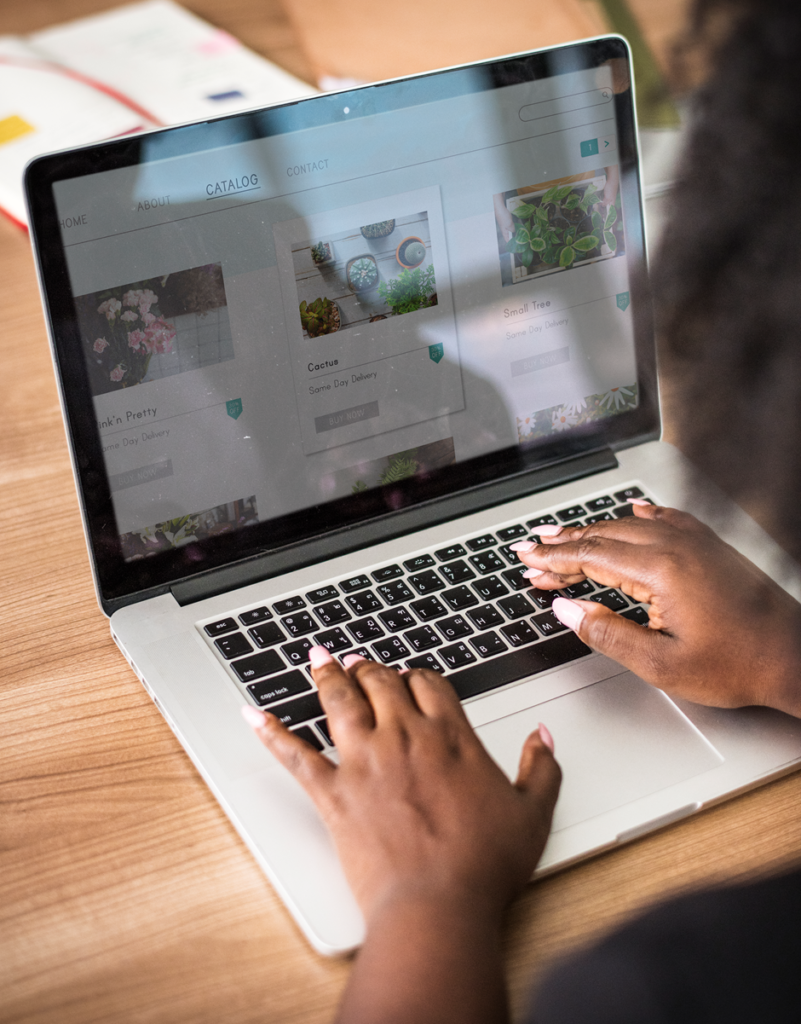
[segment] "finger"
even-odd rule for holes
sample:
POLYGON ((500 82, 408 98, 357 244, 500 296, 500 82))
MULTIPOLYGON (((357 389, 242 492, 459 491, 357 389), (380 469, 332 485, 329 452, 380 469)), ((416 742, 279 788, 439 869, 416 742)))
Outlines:
POLYGON ((275 715, 260 710, 248 704, 242 707, 243 716, 263 744, 303 787, 318 806, 325 802, 328 785, 336 768, 330 761, 305 741, 285 727, 275 715))
POLYGON ((371 705, 358 683, 341 664, 335 661, 325 647, 318 645, 309 650, 313 678, 318 687, 320 700, 327 715, 331 733, 337 747, 353 738, 359 742, 366 732, 374 727, 375 722, 371 705))
POLYGON ((555 759, 552 747, 553 741, 546 727, 540 723, 539 728, 529 735, 524 744, 520 759, 518 774, 515 785, 531 802, 542 816, 545 823, 550 824, 560 787, 562 775, 561 770, 555 759))
POLYGON ((656 682, 662 675, 661 666, 676 642, 675 638, 662 631, 642 626, 593 601, 575 600, 559 597, 554 600, 551 611, 564 624, 575 631, 579 638, 595 650, 619 662, 647 681, 656 682))
POLYGON ((409 689, 421 713, 432 718, 450 718, 462 720, 467 725, 467 720, 460 702, 453 687, 448 680, 438 673, 425 669, 409 669, 406 674, 409 689))
POLYGON ((419 714, 419 710, 410 692, 406 681, 395 668, 362 658, 349 664, 349 671, 358 683, 371 705, 377 726, 389 722, 396 722, 419 714))

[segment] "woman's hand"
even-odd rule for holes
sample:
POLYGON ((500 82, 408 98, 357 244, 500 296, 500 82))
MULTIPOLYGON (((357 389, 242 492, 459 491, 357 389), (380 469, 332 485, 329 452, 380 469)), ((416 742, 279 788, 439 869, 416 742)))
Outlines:
POLYGON ((671 509, 636 503, 633 516, 583 527, 551 528, 551 536, 541 536, 542 543, 517 552, 534 573, 530 582, 539 589, 557 589, 589 577, 603 586, 616 587, 636 601, 650 604, 650 625, 645 629, 593 601, 554 600, 553 612, 589 645, 620 662, 638 675, 676 697, 714 706, 768 705, 801 717, 801 607, 792 597, 693 516, 671 509))
POLYGON ((404 673, 351 655, 340 665, 320 646, 310 649, 313 674, 341 762, 337 766, 284 727, 277 718, 249 706, 242 710, 264 744, 309 793, 331 832, 346 875, 366 918, 367 934, 337 1020, 407 1024, 456 1020, 486 1024, 508 1020, 498 938, 502 911, 530 877, 547 840, 561 775, 552 753, 552 740, 543 726, 529 736, 523 747, 517 781, 512 785, 484 749, 467 720, 450 683, 433 671, 412 669, 404 673))

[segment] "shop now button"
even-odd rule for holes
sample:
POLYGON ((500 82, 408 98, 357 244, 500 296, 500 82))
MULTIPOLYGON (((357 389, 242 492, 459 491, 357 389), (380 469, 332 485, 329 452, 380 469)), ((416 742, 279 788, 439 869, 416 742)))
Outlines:
POLYGON ((374 401, 322 416, 315 417, 315 429, 318 434, 360 422, 365 420, 379 417, 379 409, 378 402, 374 401))

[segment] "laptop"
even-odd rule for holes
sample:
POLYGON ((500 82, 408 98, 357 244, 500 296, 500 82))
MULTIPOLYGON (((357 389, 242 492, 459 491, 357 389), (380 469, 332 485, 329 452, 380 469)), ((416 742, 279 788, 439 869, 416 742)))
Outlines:
MULTIPOLYGON (((323 954, 339 954, 359 946, 364 925, 321 819, 297 783, 265 751, 240 717, 243 702, 270 709, 327 757, 338 758, 307 664, 310 644, 323 643, 339 657, 352 650, 399 667, 428 664, 449 676, 490 755, 513 776, 524 737, 542 720, 555 735, 565 780, 539 873, 546 873, 651 831, 799 766, 801 722, 765 709, 715 710, 674 701, 580 642, 553 617, 549 595, 531 588, 510 545, 550 522, 575 523, 630 514, 633 495, 671 506, 685 503, 686 464, 660 434, 654 339, 633 283, 645 267, 645 236, 629 51, 621 37, 609 36, 45 155, 30 164, 25 175, 32 237, 98 599, 115 641, 310 942, 323 954)), ((730 507, 726 535, 764 569, 800 592, 797 572, 754 522, 730 507)), ((649 611, 621 594, 588 581, 571 589, 647 626, 649 611)))

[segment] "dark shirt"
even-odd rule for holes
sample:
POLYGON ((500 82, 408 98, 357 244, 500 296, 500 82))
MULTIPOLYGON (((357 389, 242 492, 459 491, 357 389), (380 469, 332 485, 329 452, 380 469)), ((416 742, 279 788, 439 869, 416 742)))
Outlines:
POLYGON ((791 874, 745 886, 721 888, 672 900, 650 911, 581 954, 562 963, 544 980, 529 1018, 530 1024, 779 1024, 801 1022, 801 870, 791 874))

